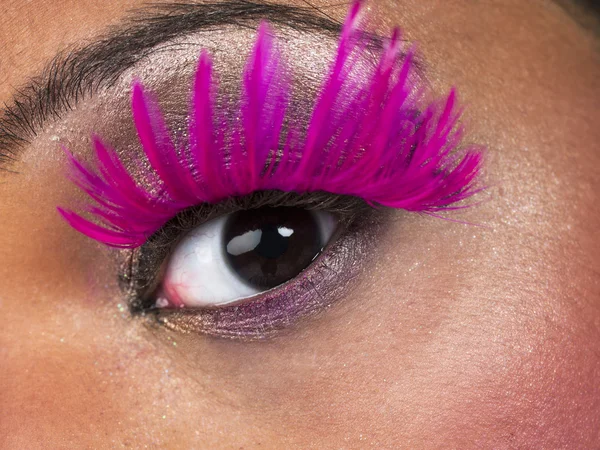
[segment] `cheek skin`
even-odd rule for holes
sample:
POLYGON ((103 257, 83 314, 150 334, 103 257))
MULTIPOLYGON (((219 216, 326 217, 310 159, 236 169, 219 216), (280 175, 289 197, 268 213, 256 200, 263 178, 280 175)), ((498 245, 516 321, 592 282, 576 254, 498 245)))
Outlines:
POLYGON ((577 446, 578 442, 594 442, 597 425, 598 392, 595 382, 599 365, 594 363, 597 332, 580 324, 570 308, 558 307, 531 275, 511 284, 502 275, 488 284, 476 273, 485 235, 471 231, 446 233, 446 224, 409 219, 382 246, 397 242, 397 254, 382 261, 371 272, 386 279, 368 278, 362 288, 320 320, 295 333, 289 340, 239 347, 196 339, 178 338, 178 350, 191 362, 194 373, 219 371, 222 390, 233 390, 245 409, 252 410, 268 422, 283 422, 289 439, 302 449, 311 442, 344 442, 356 449, 368 444, 378 448, 392 448, 401 441, 409 448, 442 448, 451 443, 458 448, 477 448, 530 447, 546 443, 548 448, 577 446), (421 242, 418 246, 406 244, 414 238, 421 242), (449 262, 447 254, 462 255, 449 262), (383 269, 393 265, 395 276, 383 269), (450 239, 439 241, 440 234, 450 239), (439 270, 447 264, 454 268, 439 270))
MULTIPOLYGON (((585 35, 557 10, 508 0, 489 5, 460 2, 401 1, 402 7, 382 0, 372 5, 376 23, 401 23, 435 70, 434 79, 455 81, 469 107, 467 119, 487 141, 490 151, 491 200, 457 218, 487 227, 465 226, 424 217, 401 215, 375 251, 380 254, 354 293, 321 316, 276 339, 261 343, 238 343, 176 334, 133 319, 119 305, 113 262, 106 250, 72 232, 55 214, 54 206, 74 194, 60 176, 60 160, 56 154, 35 155, 35 144, 19 169, 24 175, 1 178, 0 217, 9 217, 0 236, 0 275, 1 347, 0 448, 155 446, 169 448, 307 448, 395 448, 400 443, 406 448, 596 448, 600 440, 600 357, 600 281, 598 192, 600 160, 593 143, 599 142, 596 101, 600 92, 597 60, 585 35)), ((102 23, 121 17, 121 4, 103 7, 102 23)), ((86 27, 64 26, 67 41, 78 40, 86 27)), ((57 37, 40 40, 53 53, 57 37)), ((74 2, 69 8, 88 8, 87 2, 74 2)), ((55 21, 46 16, 42 31, 55 21)), ((15 77, 30 72, 15 69, 15 77)), ((80 23, 96 23, 89 16, 80 23)))
MULTIPOLYGON (((64 307, 59 317, 46 310, 46 320, 37 319, 35 327, 27 327, 34 338, 26 339, 15 349, 22 357, 10 355, 3 370, 2 420, 2 448, 87 448, 131 446, 136 449, 150 444, 165 448, 194 448, 199 440, 209 448, 223 448, 231 444, 241 447, 253 445, 257 427, 250 418, 241 418, 235 405, 229 405, 219 392, 213 392, 208 383, 202 386, 194 383, 191 391, 188 375, 173 366, 163 347, 155 347, 153 338, 141 327, 128 321, 115 307, 99 312, 97 308, 64 307), (94 330, 89 332, 73 329, 73 322, 83 329, 94 330)), ((25 325, 16 323, 2 331, 18 337, 25 325)), ((37 307, 31 314, 40 314, 37 307)), ((79 303, 75 297, 71 303, 79 303)))
POLYGON ((57 190, 32 191, 28 176, 3 187, 3 192, 14 204, 3 203, 3 212, 10 212, 11 218, 0 241, 2 289, 0 295, 3 324, 0 331, 2 389, 0 393, 0 448, 99 448, 157 446, 163 448, 197 448, 199 440, 209 448, 253 447, 259 427, 251 418, 240 414, 239 406, 201 376, 207 372, 190 373, 184 364, 174 364, 185 359, 176 353, 175 341, 158 342, 155 335, 164 336, 164 330, 149 330, 142 321, 133 320, 122 299, 117 283, 115 261, 111 253, 94 242, 74 234, 57 216, 54 205, 64 202, 59 165, 46 159, 43 169, 36 169, 25 160, 23 166, 39 186, 54 185, 57 190))

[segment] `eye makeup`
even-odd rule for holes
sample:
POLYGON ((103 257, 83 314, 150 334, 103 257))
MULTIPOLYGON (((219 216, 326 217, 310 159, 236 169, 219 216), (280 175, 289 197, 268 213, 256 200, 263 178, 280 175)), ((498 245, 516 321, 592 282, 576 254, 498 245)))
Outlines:
POLYGON ((360 199, 346 196, 334 196, 322 193, 300 195, 271 191, 228 200, 215 207, 203 206, 187 211, 170 222, 131 254, 131 261, 122 280, 122 285, 129 298, 134 314, 154 318, 161 324, 178 332, 207 334, 212 336, 250 340, 264 339, 278 334, 301 319, 319 314, 356 287, 357 280, 376 255, 372 250, 385 231, 385 225, 389 223, 389 211, 373 209, 360 199), (181 240, 191 236, 198 226, 238 211, 246 212, 264 207, 265 205, 316 212, 323 211, 335 216, 337 224, 333 235, 323 250, 308 266, 292 279, 277 287, 223 306, 180 307, 162 307, 160 292, 165 281, 164 269, 172 265, 170 257, 181 240), (157 288, 156 279, 162 280, 157 288))
POLYGON ((97 172, 87 167, 74 157, 70 157, 74 182, 96 202, 88 211, 99 223, 84 218, 79 214, 59 208, 60 212, 73 228, 94 239, 114 247, 136 248, 178 212, 201 203, 212 203, 262 190, 277 190, 300 193, 321 191, 359 197, 371 204, 414 211, 430 212, 446 208, 472 195, 474 182, 481 164, 481 153, 474 148, 456 152, 461 136, 453 91, 441 105, 431 105, 422 113, 418 113, 413 95, 417 89, 409 82, 412 71, 411 52, 401 61, 399 32, 395 31, 382 52, 380 60, 366 84, 353 79, 351 69, 356 64, 366 45, 357 29, 360 3, 355 3, 342 30, 338 49, 331 70, 315 103, 311 118, 305 127, 287 124, 287 134, 282 133, 290 94, 283 66, 267 25, 261 24, 254 49, 247 65, 242 84, 243 94, 239 112, 233 125, 215 111, 211 60, 206 52, 202 52, 194 80, 187 146, 177 147, 173 142, 159 107, 138 81, 133 84, 132 112, 140 142, 153 170, 150 190, 135 182, 117 155, 97 137, 93 143, 98 162, 97 172))
POLYGON ((108 246, 130 250, 136 255, 127 279, 134 311, 156 311, 161 323, 181 331, 193 330, 224 336, 263 336, 330 305, 345 276, 355 276, 345 266, 357 268, 356 258, 365 259, 366 247, 360 235, 368 235, 383 207, 428 213, 457 208, 456 203, 473 196, 482 162, 481 148, 461 146, 462 131, 454 91, 442 100, 423 106, 424 90, 415 74, 413 52, 403 46, 397 29, 376 53, 374 62, 368 38, 358 27, 361 2, 354 3, 342 28, 339 43, 329 71, 304 122, 292 110, 292 80, 294 75, 267 23, 261 23, 241 80, 240 98, 236 100, 220 95, 211 55, 202 50, 194 78, 186 133, 171 133, 156 98, 138 79, 133 82, 131 110, 145 161, 138 161, 134 174, 99 136, 92 138, 96 165, 87 164, 68 153, 72 180, 92 201, 86 210, 77 212, 58 207, 60 214, 76 230, 108 246), (197 282, 203 273, 232 255, 215 243, 227 233, 228 213, 256 210, 244 218, 259 216, 253 224, 241 224, 239 233, 224 242, 228 245, 239 239, 242 265, 228 261, 239 273, 253 273, 254 279, 276 279, 284 283, 262 292, 238 288, 239 298, 215 298, 216 286, 203 290, 197 282), (311 214, 293 213, 288 208, 300 208, 326 212, 339 201, 347 214, 334 219, 330 237, 310 250, 312 257, 296 246, 301 234, 310 247, 311 214), (282 269, 290 244, 298 253, 298 267, 282 269), (222 218, 210 223, 219 210, 222 218), (296 224, 279 216, 293 217, 296 224))
POLYGON ((310 266, 291 281, 271 290, 265 292, 256 298, 249 298, 238 304, 217 308, 158 309, 153 311, 158 322, 172 330, 184 333, 202 333, 218 337, 234 338, 246 340, 260 340, 280 334, 299 321, 319 314, 326 310, 336 301, 346 296, 354 289, 362 272, 367 269, 369 262, 374 255, 371 250, 376 247, 377 234, 382 232, 383 218, 373 214, 354 220, 338 230, 339 235, 333 242, 310 266))

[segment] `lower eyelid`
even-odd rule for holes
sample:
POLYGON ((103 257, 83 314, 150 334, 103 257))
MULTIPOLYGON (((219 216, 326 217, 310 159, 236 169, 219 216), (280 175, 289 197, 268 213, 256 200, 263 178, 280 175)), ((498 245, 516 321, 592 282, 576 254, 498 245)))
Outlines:
POLYGON ((383 230, 383 216, 375 211, 369 217, 359 219, 348 227, 346 231, 305 270, 294 279, 281 286, 231 306, 216 308, 169 310, 154 310, 150 316, 169 329, 183 333, 194 333, 227 338, 246 340, 258 340, 268 338, 280 333, 295 323, 305 318, 316 315, 347 295, 359 281, 360 275, 377 253, 376 239, 383 230))

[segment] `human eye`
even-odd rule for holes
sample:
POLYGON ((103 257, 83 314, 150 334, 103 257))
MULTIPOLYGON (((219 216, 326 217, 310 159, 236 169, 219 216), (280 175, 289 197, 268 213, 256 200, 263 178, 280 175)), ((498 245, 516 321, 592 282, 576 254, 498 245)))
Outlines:
POLYGON ((379 62, 365 61, 361 53, 371 43, 358 28, 359 3, 354 4, 342 29, 337 52, 307 121, 294 111, 289 69, 267 24, 261 24, 241 82, 241 96, 232 113, 231 102, 220 100, 209 53, 202 51, 195 74, 186 133, 173 137, 159 105, 141 81, 134 82, 131 101, 134 124, 148 164, 134 177, 118 156, 99 136, 94 139, 95 168, 70 155, 73 181, 94 201, 84 214, 58 208, 71 227, 108 246, 126 249, 133 255, 126 279, 133 311, 155 314, 160 322, 175 329, 232 337, 264 338, 304 317, 326 309, 339 297, 366 258, 372 237, 388 210, 398 209, 433 214, 450 208, 474 194, 483 155, 478 147, 461 147, 461 131, 454 92, 443 101, 423 106, 411 51, 403 51, 397 30, 379 51, 379 62))
POLYGON ((280 285, 294 278, 314 260, 328 243, 337 225, 335 216, 325 211, 315 211, 290 207, 265 207, 257 209, 238 211, 212 220, 198 227, 184 237, 170 256, 164 275, 162 292, 157 301, 157 306, 194 307, 221 306, 254 296, 280 285))
POLYGON ((298 195, 276 191, 265 191, 230 200, 216 208, 203 206, 185 211, 169 222, 137 249, 126 281, 134 313, 154 316, 162 324, 177 331, 205 333, 218 336, 261 340, 278 332, 305 317, 314 315, 326 309, 352 288, 368 257, 368 251, 387 216, 386 211, 375 211, 360 199, 323 193, 298 195))

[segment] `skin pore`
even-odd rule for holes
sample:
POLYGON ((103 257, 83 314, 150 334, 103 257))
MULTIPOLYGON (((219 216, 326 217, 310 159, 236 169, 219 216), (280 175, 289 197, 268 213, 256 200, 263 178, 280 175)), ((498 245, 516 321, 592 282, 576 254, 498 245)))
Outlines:
MULTIPOLYGON (((595 448, 600 442, 600 209, 598 101, 600 97, 600 61, 596 36, 557 4, 547 1, 502 0, 481 2, 421 0, 371 0, 367 28, 385 36, 398 24, 409 42, 417 42, 428 82, 439 96, 455 85, 466 109, 467 140, 487 145, 486 190, 479 205, 449 217, 481 226, 462 224, 398 211, 377 240, 355 286, 335 306, 273 339, 252 344, 173 332, 130 316, 119 289, 113 252, 69 229, 56 213, 55 206, 79 197, 76 189, 64 176, 64 155, 52 137, 58 133, 72 143, 100 127, 110 130, 130 113, 122 101, 111 111, 96 97, 118 95, 120 87, 81 102, 73 112, 50 124, 19 151, 18 160, 0 175, 0 311, 4 319, 0 334, 0 412, 0 448, 595 448)), ((35 74, 59 51, 95 39, 145 1, 0 1, 0 102, 9 102, 15 90, 35 74)), ((324 0, 314 4, 336 20, 342 20, 348 6, 324 0)), ((214 40, 221 48, 241 41, 249 49, 253 32, 242 36, 225 34, 214 40)), ((77 144, 81 154, 89 148, 88 141, 77 144)))

